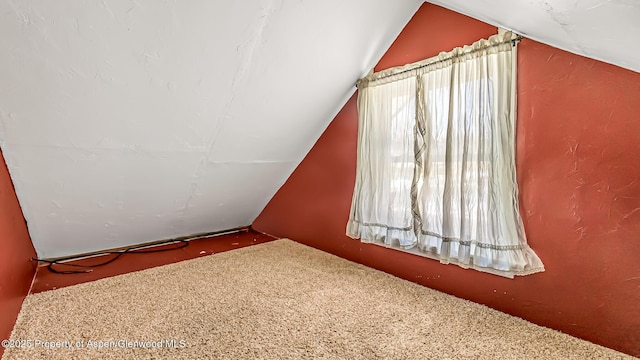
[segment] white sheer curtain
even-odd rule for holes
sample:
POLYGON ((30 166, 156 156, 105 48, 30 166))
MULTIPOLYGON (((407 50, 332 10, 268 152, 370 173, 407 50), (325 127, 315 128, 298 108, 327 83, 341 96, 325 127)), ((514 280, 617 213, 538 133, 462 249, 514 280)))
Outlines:
POLYGON ((359 81, 358 109, 359 121, 357 177, 346 235, 367 242, 407 249, 417 249, 420 254, 448 263, 508 277, 544 271, 543 263, 528 245, 519 213, 515 167, 515 147, 516 47, 511 44, 512 33, 505 32, 424 61, 372 74, 359 81))

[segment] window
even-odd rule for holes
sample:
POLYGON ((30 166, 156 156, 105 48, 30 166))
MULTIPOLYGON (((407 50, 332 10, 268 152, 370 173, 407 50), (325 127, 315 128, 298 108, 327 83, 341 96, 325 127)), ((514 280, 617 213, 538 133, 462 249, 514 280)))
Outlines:
POLYGON ((359 81, 358 108, 359 120, 357 176, 347 233, 351 237, 386 246, 398 247, 449 263, 508 277, 544 271, 543 264, 527 243, 518 209, 515 163, 515 47, 512 43, 512 33, 505 32, 424 61, 372 74, 359 81))

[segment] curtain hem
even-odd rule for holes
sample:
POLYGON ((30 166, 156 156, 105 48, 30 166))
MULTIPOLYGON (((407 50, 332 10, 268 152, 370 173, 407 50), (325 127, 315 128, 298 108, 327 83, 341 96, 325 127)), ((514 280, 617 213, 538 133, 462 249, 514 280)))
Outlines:
MULTIPOLYGON (((470 269, 512 279, 516 276, 522 276, 529 275, 545 271, 544 265, 532 249, 526 244, 513 245, 513 248, 507 249, 493 249, 497 251, 516 253, 518 258, 524 261, 525 264, 522 269, 503 270, 493 267, 483 266, 473 263, 474 256, 470 254, 469 262, 463 262, 454 257, 443 256, 433 251, 421 248, 418 242, 414 240, 409 244, 405 245, 400 243, 399 239, 390 239, 386 236, 382 236, 371 239, 363 237, 362 230, 368 226, 352 219, 350 219, 348 223, 346 235, 353 239, 359 240, 363 243, 373 244, 439 261, 442 264, 453 264, 465 269, 470 269)), ((462 247, 470 246, 465 243, 462 247)))
POLYGON ((376 245, 395 250, 419 256, 438 261, 442 264, 446 265, 450 264, 458 266, 465 269, 470 269, 503 277, 513 279, 517 276, 524 276, 542 272, 546 271, 545 270, 544 266, 536 267, 527 269, 510 271, 504 271, 489 267, 484 267, 473 264, 462 263, 453 258, 447 259, 442 258, 438 255, 431 252, 426 252, 420 249, 417 244, 411 247, 407 247, 396 244, 388 244, 378 240, 374 240, 360 239, 361 242, 376 245))

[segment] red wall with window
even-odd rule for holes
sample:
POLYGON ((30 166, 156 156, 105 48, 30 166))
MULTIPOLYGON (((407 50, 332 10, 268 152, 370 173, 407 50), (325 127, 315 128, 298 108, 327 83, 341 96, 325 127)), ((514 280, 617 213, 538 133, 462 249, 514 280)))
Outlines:
MULTIPOLYGON (((22 212, 16 196, 10 176, 1 153, 0 154, 0 340, 8 339, 12 330, 24 299, 28 292, 33 279, 37 263, 29 260, 37 255, 36 254, 30 239, 22 212)), ((5 349, 0 347, 0 357, 5 349)))
MULTIPOLYGON (((640 74, 525 39, 519 44, 517 161, 521 211, 530 244, 545 263, 546 272, 512 280, 451 265, 442 265, 436 261, 370 244, 364 244, 344 236, 355 178, 357 123, 356 96, 350 99, 306 157, 252 225, 256 230, 292 239, 398 276, 529 320, 636 356, 640 354, 640 212, 640 74)), ((420 60, 494 34, 497 28, 425 2, 377 66, 377 70, 420 60)))

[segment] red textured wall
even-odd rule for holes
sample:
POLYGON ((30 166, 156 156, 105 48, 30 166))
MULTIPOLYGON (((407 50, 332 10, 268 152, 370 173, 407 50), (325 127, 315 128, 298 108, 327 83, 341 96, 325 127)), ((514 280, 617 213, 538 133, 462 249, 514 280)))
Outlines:
MULTIPOLYGON (((519 46, 517 163, 522 215, 530 244, 545 263, 546 272, 512 280, 451 265, 350 239, 344 235, 355 178, 357 123, 355 96, 345 105, 303 161, 253 224, 256 230, 295 240, 398 276, 529 320, 636 356, 640 356, 640 119, 640 74, 573 54, 526 39, 519 46)), ((424 4, 379 63, 377 70, 420 60, 491 35, 497 31, 494 27, 430 4, 424 4)))
MULTIPOLYGON (((35 271, 37 263, 29 260, 37 255, 36 254, 30 239, 22 212, 17 199, 10 176, 1 153, 0 154, 0 340, 7 339, 10 335, 23 301, 29 290, 35 271)), ((5 350, 0 346, 0 358, 5 350)))

